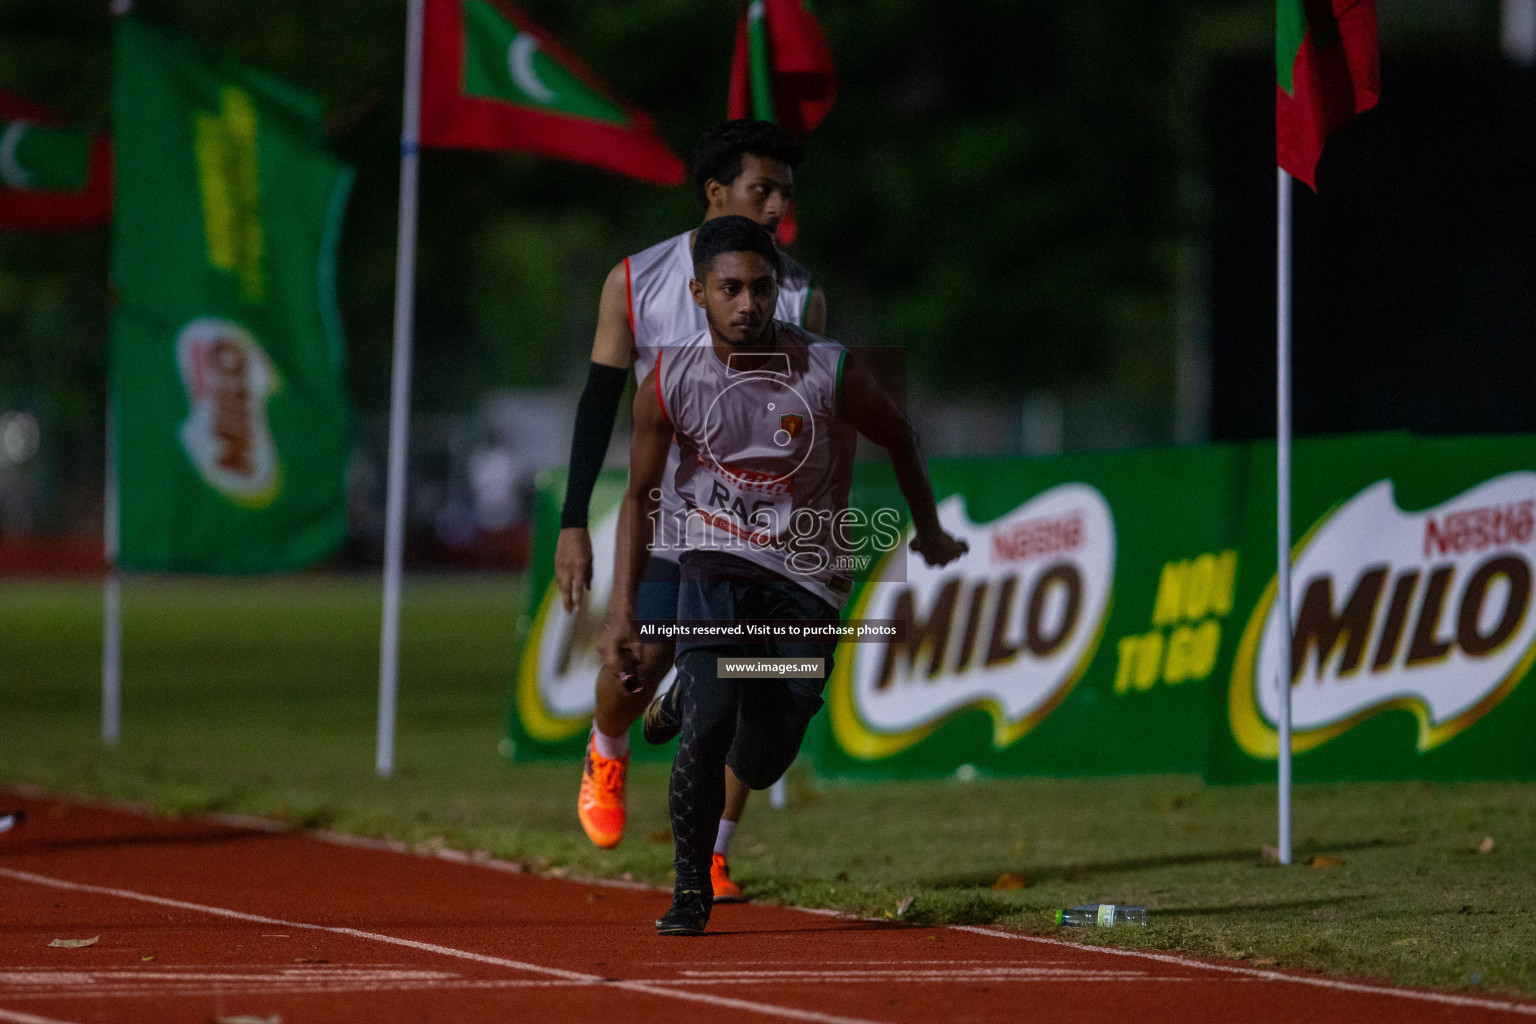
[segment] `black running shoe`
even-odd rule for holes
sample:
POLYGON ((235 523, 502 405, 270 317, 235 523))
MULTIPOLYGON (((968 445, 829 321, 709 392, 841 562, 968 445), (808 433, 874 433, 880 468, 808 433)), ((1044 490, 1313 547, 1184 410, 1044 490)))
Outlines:
POLYGON ((703 935, 710 915, 714 895, 707 889, 677 889, 674 894, 672 905, 666 913, 655 922, 658 935, 686 937, 703 935))
POLYGON ((665 744, 678 735, 682 726, 682 716, 679 701, 681 686, 675 680, 673 685, 666 692, 656 695, 646 709, 643 716, 643 735, 647 742, 653 745, 665 744))

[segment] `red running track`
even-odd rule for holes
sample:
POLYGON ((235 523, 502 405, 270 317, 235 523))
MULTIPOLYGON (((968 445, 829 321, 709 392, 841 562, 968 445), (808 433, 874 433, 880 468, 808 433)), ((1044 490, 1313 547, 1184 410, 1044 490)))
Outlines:
POLYGON ((1536 1003, 1386 986, 1165 955, 1087 947, 1000 929, 908 927, 753 904, 717 908, 704 939, 657 938, 651 921, 667 907, 668 895, 645 887, 582 883, 523 874, 515 866, 446 852, 424 857, 387 844, 280 831, 233 819, 168 819, 60 799, 12 794, 0 807, 25 806, 27 823, 0 839, 0 1024, 163 1023, 246 1018, 249 1023, 537 1021, 543 1023, 786 1021, 902 1024, 919 1021, 1242 1022, 1513 1021, 1536 1018, 1536 1003), (96 937, 89 948, 52 948, 50 940, 96 937))

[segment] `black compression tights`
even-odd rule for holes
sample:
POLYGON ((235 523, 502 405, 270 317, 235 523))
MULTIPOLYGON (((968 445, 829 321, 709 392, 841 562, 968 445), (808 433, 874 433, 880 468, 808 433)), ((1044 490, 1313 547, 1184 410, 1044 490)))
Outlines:
POLYGON ((820 697, 777 680, 753 679, 734 680, 718 678, 715 668, 720 651, 704 649, 686 651, 677 660, 683 722, 670 782, 669 801, 676 852, 677 888, 707 888, 713 847, 725 801, 724 769, 727 763, 750 789, 765 789, 782 776, 796 757, 806 729, 821 702, 820 697))

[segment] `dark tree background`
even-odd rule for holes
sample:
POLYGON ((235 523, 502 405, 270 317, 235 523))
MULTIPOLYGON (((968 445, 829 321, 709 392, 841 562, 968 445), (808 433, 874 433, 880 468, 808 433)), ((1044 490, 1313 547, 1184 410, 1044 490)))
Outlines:
MULTIPOLYGON (((1226 279, 1208 270, 1211 241, 1235 223, 1258 232, 1251 271, 1272 283, 1273 264, 1260 265, 1274 228, 1262 222, 1273 194, 1268 132, 1273 5, 1262 0, 1103 0, 1089 5, 1026 0, 822 0, 817 6, 839 66, 840 98, 800 167, 800 239, 794 250, 829 291, 829 334, 849 343, 906 346, 912 392, 942 399, 1016 399, 1037 391, 1098 394, 1147 411, 1141 441, 1173 440, 1179 344, 1207 337, 1219 371, 1226 346, 1270 347, 1273 328, 1207 315, 1226 279), (1229 131, 1258 143, 1258 194, 1229 195, 1219 156, 1229 131), (1234 80, 1216 72, 1236 59, 1260 70, 1254 107, 1213 102, 1234 80)), ((466 411, 492 386, 580 386, 603 275, 618 258, 692 225, 700 213, 687 189, 661 190, 586 168, 520 155, 428 152, 423 159, 415 397, 418 411, 466 411)), ((359 168, 342 247, 340 293, 349 339, 351 393, 360 413, 380 412, 387 402, 394 270, 404 0, 138 0, 137 15, 320 94, 331 112, 334 148, 359 168)), ((0 237, 0 407, 36 410, 52 443, 46 486, 98 502, 106 335, 106 231, 0 237)), ((685 158, 700 131, 723 116, 737 5, 725 0, 524 0, 523 6, 621 93, 656 117, 662 135, 685 158)), ((111 22, 104 0, 0 0, 0 87, 61 108, 85 124, 105 125, 111 80, 111 22)), ((1382 7, 1387 44, 1495 54, 1498 3, 1456 5, 1407 0, 1382 7)), ((1262 310, 1264 285, 1244 279, 1236 302, 1262 310)))

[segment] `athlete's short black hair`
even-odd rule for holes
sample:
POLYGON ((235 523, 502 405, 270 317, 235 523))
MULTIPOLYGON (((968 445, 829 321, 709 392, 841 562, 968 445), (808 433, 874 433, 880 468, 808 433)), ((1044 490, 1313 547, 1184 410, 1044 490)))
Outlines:
POLYGON ((797 140, 781 127, 771 122, 748 119, 735 119, 720 123, 704 133, 695 149, 692 178, 697 196, 703 206, 708 207, 707 181, 714 180, 726 185, 730 184, 742 173, 742 156, 748 154, 781 161, 794 168, 803 157, 803 148, 797 140))
POLYGON ((696 231, 693 246, 694 272, 696 279, 702 282, 710 264, 716 256, 731 252, 753 252, 767 260, 773 269, 777 278, 782 280, 783 272, 782 257, 767 229, 745 216, 729 215, 706 220, 696 231))

